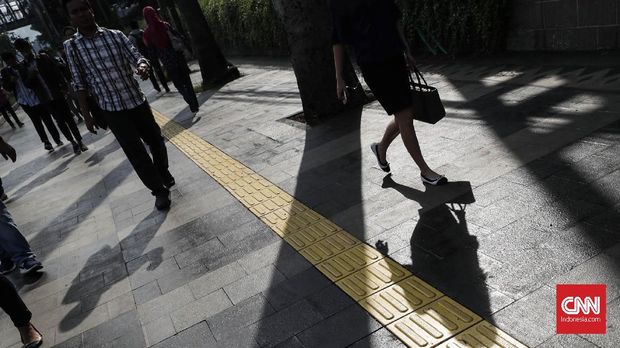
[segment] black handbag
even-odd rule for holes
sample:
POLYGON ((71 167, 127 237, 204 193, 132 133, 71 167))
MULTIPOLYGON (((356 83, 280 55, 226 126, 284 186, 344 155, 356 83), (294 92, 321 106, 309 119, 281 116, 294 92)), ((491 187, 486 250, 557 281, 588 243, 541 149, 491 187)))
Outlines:
POLYGON ((431 124, 435 124, 446 116, 446 112, 439 95, 438 90, 434 87, 428 85, 421 72, 414 65, 413 70, 413 75, 410 72, 409 76, 410 86, 412 91, 414 119, 431 124), (417 83, 414 79, 414 74, 417 79, 417 83))

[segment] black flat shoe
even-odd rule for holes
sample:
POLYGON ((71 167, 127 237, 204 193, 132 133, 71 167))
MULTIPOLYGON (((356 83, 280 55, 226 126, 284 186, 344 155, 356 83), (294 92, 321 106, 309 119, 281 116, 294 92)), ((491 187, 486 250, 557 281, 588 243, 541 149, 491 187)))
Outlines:
POLYGON ((378 148, 379 144, 377 143, 372 143, 370 147, 375 156, 377 160, 378 165, 384 172, 388 172, 388 174, 391 170, 388 162, 382 163, 379 156, 379 152, 378 148))
POLYGON ((448 179, 444 176, 442 175, 437 178, 433 180, 432 180, 428 178, 423 175, 421 175, 421 180, 422 178, 423 183, 428 184, 434 186, 439 186, 444 185, 448 183, 448 179))
POLYGON ((171 205, 170 193, 169 192, 165 194, 160 194, 156 196, 155 206, 157 210, 161 210, 160 211, 169 209, 171 205))

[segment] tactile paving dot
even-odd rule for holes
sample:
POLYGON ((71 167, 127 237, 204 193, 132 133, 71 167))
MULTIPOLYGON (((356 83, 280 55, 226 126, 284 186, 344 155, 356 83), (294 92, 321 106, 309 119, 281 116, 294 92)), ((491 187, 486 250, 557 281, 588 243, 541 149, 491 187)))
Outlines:
POLYGON ((527 348, 527 346, 521 343, 493 325, 485 321, 483 321, 438 346, 440 348, 527 348))
POLYGON ((375 249, 366 244, 361 244, 317 265, 318 269, 331 280, 335 282, 383 258, 383 255, 375 249))
POLYGON ((388 324, 442 297, 444 295, 425 282, 414 276, 410 276, 404 280, 366 298, 360 301, 360 305, 363 307, 380 322, 384 325, 388 324))
POLYGON ((344 278, 336 283, 339 287, 356 301, 358 301, 375 293, 389 286, 398 282, 411 275, 411 273, 389 258, 384 258, 344 278))
POLYGON ((447 297, 443 297, 438 300, 409 314, 393 323, 387 326, 390 331, 404 342, 408 347, 432 347, 448 339, 458 333, 472 326, 480 321, 480 317, 454 301, 447 297))

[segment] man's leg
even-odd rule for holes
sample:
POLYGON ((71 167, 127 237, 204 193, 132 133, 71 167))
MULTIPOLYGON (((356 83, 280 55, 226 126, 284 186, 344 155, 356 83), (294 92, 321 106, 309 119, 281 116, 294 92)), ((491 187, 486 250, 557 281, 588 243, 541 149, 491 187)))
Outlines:
MULTIPOLYGON (((64 100, 58 99, 53 101, 48 104, 48 108, 50 113, 56 122, 57 126, 65 137, 70 143, 75 144, 78 139, 74 138, 74 135, 70 129, 68 119, 71 118, 69 110, 64 100)), ((79 130, 78 135, 79 137, 79 130)))
POLYGON ((30 263, 34 262, 40 265, 35 259, 35 255, 32 251, 30 246, 15 224, 5 204, 0 201, 0 246, 3 252, 2 258, 9 257, 16 265, 30 269, 30 263))
POLYGON ((6 106, 6 110, 11 114, 13 118, 16 122, 18 126, 22 127, 24 124, 19 119, 16 114, 13 108, 10 104, 11 103, 7 103, 6 106))
POLYGON ((138 117, 141 111, 140 107, 135 109, 118 112, 110 112, 104 111, 108 125, 139 177, 146 187, 150 189, 155 196, 168 194, 168 191, 164 186, 161 176, 153 161, 147 152, 135 123, 134 118, 138 117))
POLYGON ((11 119, 6 106, 0 106, 0 111, 8 124, 9 124, 11 128, 15 129, 16 128, 11 119))
POLYGON ((161 65, 158 58, 156 58, 151 61, 153 71, 157 74, 157 77, 164 88, 166 92, 170 92, 167 81, 166 80, 166 75, 165 75, 161 65))
POLYGON ((41 118, 43 122, 47 128, 50 134, 56 143, 58 145, 62 144, 58 130, 55 125, 47 105, 39 105, 35 107, 41 118))
POLYGON ((136 128, 138 131, 140 136, 149 147, 152 155, 154 164, 164 183, 168 188, 174 184, 174 179, 169 171, 169 164, 166 146, 159 125, 155 122, 150 105, 146 102, 140 107, 140 113, 134 118, 136 128))
POLYGON ((42 142, 46 145, 51 144, 47 136, 45 129, 43 125, 42 119, 40 111, 35 107, 31 107, 26 105, 22 105, 22 107, 25 112, 31 120, 34 126, 36 131, 40 138, 42 142))
POLYGON ((152 70, 149 75, 149 78, 153 86, 156 91, 161 92, 161 89, 155 76, 155 74, 152 70))

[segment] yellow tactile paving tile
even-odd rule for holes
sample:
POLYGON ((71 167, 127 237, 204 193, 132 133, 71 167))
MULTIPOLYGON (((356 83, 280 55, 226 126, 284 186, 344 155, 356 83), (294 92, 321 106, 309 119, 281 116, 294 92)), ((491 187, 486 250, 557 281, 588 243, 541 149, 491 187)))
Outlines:
POLYGON ((390 331, 394 334, 409 347, 432 347, 442 342, 447 340, 453 336, 481 321, 480 317, 448 297, 443 297, 438 300, 424 307, 423 307, 387 326, 390 331))
POLYGON ((411 275, 411 273, 389 258, 383 258, 335 283, 344 291, 356 301, 363 299, 400 281, 411 275))
POLYGON ((438 346, 440 348, 528 348, 526 346, 491 324, 485 321, 483 321, 438 346))
POLYGON ((441 293, 412 274, 400 265, 351 235, 335 224, 298 201, 294 197, 204 140, 153 109, 156 121, 162 128, 163 135, 197 165, 217 181, 255 215, 312 263, 323 273, 407 345, 411 347, 436 347, 439 343, 442 348, 517 347, 526 347, 488 322, 482 322, 480 317, 441 293))
POLYGON ((380 260, 384 257, 380 252, 366 244, 360 244, 324 262, 317 265, 317 268, 326 276, 331 280, 335 282, 371 264, 380 260))
POLYGON ((366 309, 376 319, 384 325, 387 325, 416 310, 442 297, 442 293, 438 291, 428 284, 415 276, 410 276, 404 280, 360 301, 360 305, 366 309))
POLYGON ((339 231, 338 232, 330 236, 315 243, 304 249, 300 250, 300 254, 313 264, 316 265, 329 259, 361 243, 361 242, 347 232, 339 231))

